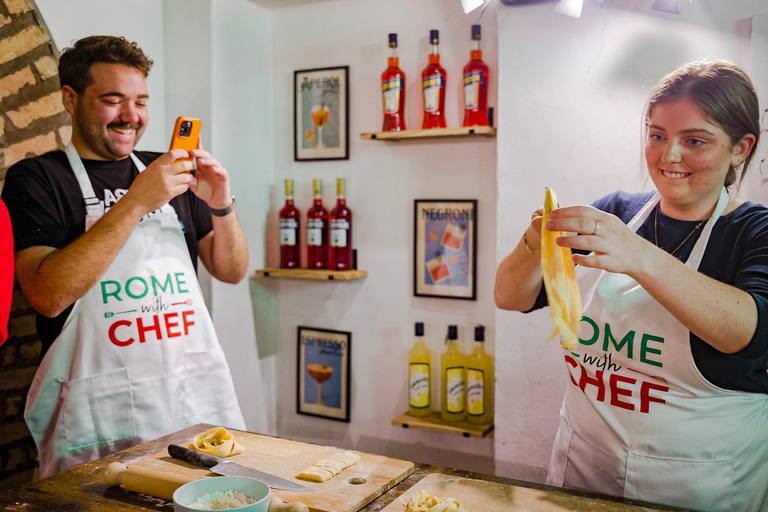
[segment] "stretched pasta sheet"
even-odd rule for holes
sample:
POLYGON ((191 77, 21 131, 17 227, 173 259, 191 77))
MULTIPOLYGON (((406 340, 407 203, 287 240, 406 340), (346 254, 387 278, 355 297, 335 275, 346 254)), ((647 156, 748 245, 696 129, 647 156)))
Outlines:
POLYGON ((231 433, 222 427, 216 427, 194 437, 192 442, 189 446, 190 449, 222 458, 242 453, 245 451, 244 447, 235 441, 231 433))
POLYGON ((421 490, 412 496, 406 506, 406 512, 471 512, 462 506, 458 500, 451 498, 439 498, 431 494, 424 490, 421 490))
POLYGON ((561 341, 561 347, 571 351, 576 350, 580 329, 580 324, 582 316, 582 308, 578 283, 575 276, 575 266, 571 258, 572 253, 570 248, 562 247, 555 243, 556 238, 562 235, 563 231, 550 231, 545 228, 551 210, 556 209, 558 204, 554 191, 550 188, 546 188, 541 236, 541 262, 543 278, 551 314, 552 326, 551 336, 547 341, 559 336, 561 341))

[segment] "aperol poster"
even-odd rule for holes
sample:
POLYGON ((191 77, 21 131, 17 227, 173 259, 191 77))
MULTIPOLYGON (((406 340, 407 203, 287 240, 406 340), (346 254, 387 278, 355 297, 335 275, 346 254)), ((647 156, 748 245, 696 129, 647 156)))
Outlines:
POLYGON ((298 328, 297 403, 297 412, 332 419, 349 422, 349 410, 350 354, 351 333, 301 326, 298 328))
POLYGON ((334 68, 294 71, 294 90, 295 160, 317 160, 348 159, 348 66, 334 68))
POLYGON ((414 215, 414 295, 419 296, 476 300, 476 274, 477 200, 416 200, 414 215))

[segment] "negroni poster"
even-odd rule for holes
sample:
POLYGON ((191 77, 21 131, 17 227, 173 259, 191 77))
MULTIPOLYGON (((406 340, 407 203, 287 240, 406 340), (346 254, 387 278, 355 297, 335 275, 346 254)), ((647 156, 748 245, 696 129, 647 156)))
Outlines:
POLYGON ((477 216, 477 200, 415 200, 415 235, 414 274, 415 280, 414 295, 419 296, 429 296, 449 298, 475 299, 477 216))
POLYGON ((348 111, 348 96, 347 81, 348 67, 295 71, 294 93, 295 97, 295 160, 306 160, 348 159, 348 111))

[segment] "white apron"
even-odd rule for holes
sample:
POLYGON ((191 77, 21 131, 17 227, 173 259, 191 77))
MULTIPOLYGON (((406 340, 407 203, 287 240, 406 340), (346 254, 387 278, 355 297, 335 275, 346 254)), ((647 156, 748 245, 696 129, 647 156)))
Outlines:
MULTIPOLYGON (((721 389, 707 381, 696 368, 690 346, 690 332, 633 279, 625 275, 578 266, 577 271, 584 310, 580 343, 575 353, 564 352, 570 378, 561 410, 561 420, 549 465, 548 485, 587 489, 630 498, 706 511, 768 511, 768 395, 721 389)), ((724 188, 715 210, 685 264, 697 271, 715 223, 727 207, 728 195, 724 188)), ((636 232, 661 198, 657 193, 627 225, 636 232)))
MULTIPOLYGON (((24 418, 36 442, 40 458, 40 473, 43 477, 101 457, 113 452, 201 422, 205 422, 238 429, 245 428, 229 369, 204 302, 180 224, 173 208, 167 204, 143 218, 97 284, 76 302, 60 333, 43 359, 28 394, 24 418)), ((74 147, 70 142, 66 153, 83 193, 87 210, 86 230, 103 215, 103 203, 96 200, 90 180, 74 147)), ((134 163, 141 172, 146 167, 131 153, 134 163)))

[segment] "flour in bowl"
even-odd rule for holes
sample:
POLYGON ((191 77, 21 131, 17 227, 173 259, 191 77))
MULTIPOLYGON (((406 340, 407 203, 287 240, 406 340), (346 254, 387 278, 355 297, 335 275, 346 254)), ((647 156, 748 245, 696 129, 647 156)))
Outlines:
POLYGON ((240 492, 229 489, 225 491, 218 491, 206 493, 197 498, 189 507, 201 510, 220 510, 237 508, 254 503, 258 501, 240 492))

